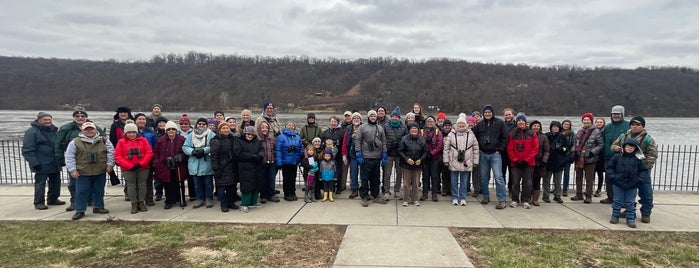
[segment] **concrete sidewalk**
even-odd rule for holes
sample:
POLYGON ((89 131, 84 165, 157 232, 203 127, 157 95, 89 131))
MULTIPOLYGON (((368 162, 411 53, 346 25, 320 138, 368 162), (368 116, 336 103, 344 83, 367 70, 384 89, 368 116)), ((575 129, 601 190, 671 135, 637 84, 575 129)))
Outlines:
MULTIPOLYGON (((359 267, 363 266, 382 267, 472 267, 470 262, 446 227, 548 229, 578 229, 699 232, 699 192, 655 192, 654 198, 655 206, 650 224, 638 223, 638 228, 632 230, 622 223, 614 225, 608 223, 611 213, 611 206, 598 203, 599 198, 593 199, 593 204, 585 204, 564 199, 564 204, 542 202, 540 207, 495 209, 495 204, 481 205, 478 199, 469 197, 465 207, 450 205, 450 199, 440 196, 440 202, 424 201, 420 207, 411 206, 402 207, 399 200, 392 200, 384 205, 371 203, 368 208, 361 207, 359 199, 347 199, 348 191, 336 198, 335 202, 317 202, 307 204, 301 201, 269 203, 262 208, 253 208, 246 214, 236 211, 222 213, 218 207, 192 209, 191 205, 184 208, 175 207, 164 211, 162 202, 158 202, 145 213, 130 214, 130 203, 124 201, 122 187, 107 186, 104 206, 111 211, 108 215, 95 215, 88 209, 85 220, 104 220, 111 217, 127 221, 174 221, 295 224, 326 224, 349 225, 335 261, 335 267, 359 267), (425 253, 425 248, 434 249, 425 253)), ((33 189, 32 185, 0 185, 0 220, 70 220, 73 213, 64 211, 66 206, 53 206, 43 211, 35 210, 32 205, 33 189)), ((62 200, 68 201, 67 192, 64 186, 62 200)))

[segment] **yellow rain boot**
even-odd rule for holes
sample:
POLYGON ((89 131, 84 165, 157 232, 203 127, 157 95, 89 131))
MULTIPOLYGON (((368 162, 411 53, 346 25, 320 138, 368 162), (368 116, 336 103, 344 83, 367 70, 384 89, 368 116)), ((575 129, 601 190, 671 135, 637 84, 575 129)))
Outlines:
POLYGON ((330 202, 334 202, 333 196, 333 192, 329 192, 329 200, 330 202))
POLYGON ((324 196, 322 200, 322 202, 324 202, 328 200, 328 192, 324 192, 324 196))

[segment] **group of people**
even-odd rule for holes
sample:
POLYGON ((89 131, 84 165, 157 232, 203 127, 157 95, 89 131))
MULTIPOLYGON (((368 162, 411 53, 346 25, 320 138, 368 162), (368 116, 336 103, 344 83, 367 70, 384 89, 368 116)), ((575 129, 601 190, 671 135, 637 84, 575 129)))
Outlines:
POLYGON ((544 133, 541 122, 527 119, 526 115, 507 108, 503 110, 504 120, 495 117, 495 109, 489 104, 469 115, 459 114, 454 125, 442 111, 435 117, 425 115, 417 102, 403 120, 400 108, 396 107, 389 112, 383 105, 369 111, 365 122, 359 112, 345 111, 342 120, 334 116, 329 118, 329 126, 324 130, 317 124, 315 114, 309 112, 305 125, 298 128, 294 121, 282 123, 277 119, 274 104, 266 102, 258 119, 253 120, 251 110, 242 110, 240 121, 217 110, 212 119, 198 118, 193 126, 186 114, 174 122, 162 117, 162 105, 153 105, 150 116, 139 112, 134 117, 128 107, 118 107, 108 135, 88 119, 85 109, 74 110, 73 121, 58 128, 53 125, 51 114, 40 113, 25 134, 22 152, 35 174, 35 208, 41 210, 66 203, 60 199, 60 166, 66 166, 71 179, 68 187, 71 195, 68 211, 76 210, 73 220, 83 218, 88 205, 93 205, 93 213, 108 213, 103 199, 106 174, 112 173, 115 165, 120 167, 125 186, 125 199, 131 202, 131 213, 145 212, 164 196, 164 209, 193 202, 193 208, 214 207, 215 192, 222 212, 237 209, 246 212, 267 202, 279 202, 278 192, 288 201, 296 201, 297 168, 302 167, 304 202, 334 201, 334 194, 341 194, 349 184, 349 199, 360 198, 362 207, 373 203, 384 204, 392 197, 403 200, 402 206, 418 205, 428 199, 439 202, 439 195, 450 196, 453 206, 465 206, 468 191, 476 198, 482 193, 481 204, 489 204, 491 200, 489 185, 492 171, 495 184, 496 209, 506 209, 509 192, 510 208, 539 206, 539 200, 562 203, 568 191, 570 165, 574 165, 576 188, 571 200, 592 203, 592 197, 601 195, 601 185, 606 185, 607 198, 599 202, 613 205, 612 224, 625 216, 628 226, 635 227, 635 197, 640 196, 642 222, 648 223, 653 205, 649 172, 658 156, 655 141, 645 130, 645 118, 637 116, 628 121, 624 120, 624 106, 613 106, 609 124, 587 112, 581 116, 582 128, 574 133, 571 120, 551 121, 548 132, 544 133), (275 191, 275 178, 280 169, 282 176, 282 192, 275 191), (597 191, 593 192, 595 173, 598 173, 597 191), (49 186, 48 199, 44 198, 47 181, 49 186))

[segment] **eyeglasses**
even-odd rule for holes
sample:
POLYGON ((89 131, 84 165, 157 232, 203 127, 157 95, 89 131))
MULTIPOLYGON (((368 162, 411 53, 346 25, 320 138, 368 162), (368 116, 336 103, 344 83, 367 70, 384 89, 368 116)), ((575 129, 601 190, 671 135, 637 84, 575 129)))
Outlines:
POLYGON ((166 129, 166 131, 175 131, 178 129, 172 128, 168 128, 170 129, 166 129))
POLYGON ((85 118, 88 116, 77 114, 79 115, 75 115, 72 117, 77 118, 85 118))

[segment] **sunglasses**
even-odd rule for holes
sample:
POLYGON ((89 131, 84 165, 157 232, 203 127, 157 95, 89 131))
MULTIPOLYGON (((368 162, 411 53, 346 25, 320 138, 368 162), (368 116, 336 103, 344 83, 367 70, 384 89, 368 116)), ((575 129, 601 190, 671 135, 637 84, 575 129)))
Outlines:
POLYGON ((179 123, 179 125, 189 125, 189 123, 179 123))
POLYGON ((178 129, 172 128, 168 128, 170 129, 166 129, 166 131, 175 131, 178 129))

